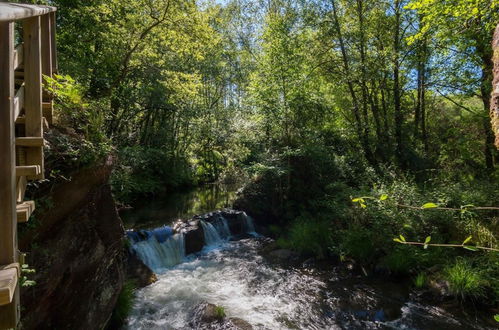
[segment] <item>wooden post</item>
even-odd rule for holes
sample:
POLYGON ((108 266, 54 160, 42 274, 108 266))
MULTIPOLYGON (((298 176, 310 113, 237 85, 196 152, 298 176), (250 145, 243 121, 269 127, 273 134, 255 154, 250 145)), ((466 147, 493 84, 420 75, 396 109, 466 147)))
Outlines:
MULTIPOLYGON (((15 184, 15 157, 14 114, 13 110, 14 92, 14 22, 0 22, 0 134, 0 153, 1 157, 0 166, 0 264, 3 265, 13 263, 17 261, 17 230, 15 184)), ((19 319, 19 288, 17 287, 12 303, 0 307, 0 328, 12 328, 16 327, 19 319)))
MULTIPOLYGON (((52 28, 51 19, 52 15, 47 14, 42 16, 41 17, 41 44, 42 66, 42 75, 52 77, 53 64, 52 63, 52 34, 51 32, 52 28)), ((42 106, 43 115, 46 119, 49 124, 52 124, 52 117, 53 109, 52 100, 50 96, 45 87, 43 89, 43 101, 46 105, 46 109, 42 106)), ((44 86, 46 84, 42 77, 44 86)))
MULTIPOLYGON (((25 132, 27 137, 43 137, 42 106, 42 75, 41 52, 41 39, 40 32, 41 29, 40 16, 28 18, 23 21, 24 37, 24 59, 25 81, 25 100, 24 104, 26 121, 25 126, 25 132)), ((28 165, 41 165, 41 174, 29 177, 28 179, 44 179, 44 174, 43 164, 44 156, 42 147, 27 148, 26 159, 28 165)))
POLYGON ((51 31, 50 29, 51 37, 51 46, 52 66, 52 72, 54 73, 58 73, 58 63, 57 59, 56 42, 56 12, 54 11, 49 14, 50 16, 51 31))

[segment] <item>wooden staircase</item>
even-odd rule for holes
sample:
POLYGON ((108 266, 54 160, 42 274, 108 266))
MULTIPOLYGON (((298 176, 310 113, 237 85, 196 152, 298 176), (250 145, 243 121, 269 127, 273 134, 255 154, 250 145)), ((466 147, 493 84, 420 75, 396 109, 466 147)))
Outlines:
POLYGON ((55 14, 56 8, 47 6, 29 5, 13 3, 0 3, 0 329, 16 328, 19 321, 20 310, 19 297, 19 289, 22 266, 22 254, 18 251, 17 240, 17 223, 27 222, 35 209, 35 201, 25 201, 26 188, 29 181, 44 179, 44 131, 52 121, 52 101, 50 96, 43 88, 42 75, 52 77, 57 68, 55 41, 55 14), (22 26, 22 35, 15 37, 16 25, 22 26), (15 47, 15 40, 23 40, 15 47))

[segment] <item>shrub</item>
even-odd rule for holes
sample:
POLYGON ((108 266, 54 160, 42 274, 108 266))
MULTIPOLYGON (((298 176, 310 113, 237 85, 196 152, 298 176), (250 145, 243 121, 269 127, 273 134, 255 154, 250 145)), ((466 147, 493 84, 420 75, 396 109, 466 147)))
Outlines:
POLYGON ((403 246, 398 246, 391 250, 388 255, 383 258, 383 264, 394 273, 399 274, 405 274, 409 272, 416 264, 414 255, 411 250, 415 250, 411 247, 403 246))
POLYGON ((367 263, 371 262, 374 258, 376 253, 376 248, 372 236, 372 232, 368 229, 356 226, 352 226, 352 227, 346 230, 341 231, 338 240, 340 241, 338 250, 339 254, 348 256, 359 262, 363 263, 367 263))
POLYGON ((450 292, 455 296, 463 300, 467 298, 476 298, 484 296, 485 292, 484 290, 486 283, 482 275, 481 270, 474 268, 470 262, 465 259, 459 258, 454 264, 446 267, 444 271, 444 278, 448 281, 450 292))
POLYGON ((160 148, 148 148, 138 146, 122 148, 118 154, 118 164, 116 165, 111 178, 111 185, 116 198, 122 202, 130 202, 140 196, 162 193, 171 188, 179 188, 189 186, 194 183, 191 169, 185 159, 177 158, 168 151, 160 148))
POLYGON ((277 240, 278 245, 284 248, 289 248, 304 255, 312 255, 321 259, 327 256, 327 252, 330 248, 331 244, 330 226, 329 223, 323 220, 312 220, 301 217, 291 223, 289 230, 285 235, 277 240))

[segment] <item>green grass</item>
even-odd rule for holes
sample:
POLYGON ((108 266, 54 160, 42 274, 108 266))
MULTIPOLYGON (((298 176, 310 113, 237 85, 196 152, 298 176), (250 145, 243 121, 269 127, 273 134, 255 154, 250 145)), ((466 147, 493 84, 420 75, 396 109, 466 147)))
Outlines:
POLYGON ((215 313, 216 317, 218 320, 222 320, 226 315, 224 307, 220 306, 216 306, 215 309, 215 313))
POLYGON ((485 295, 485 288, 486 282, 483 277, 480 269, 474 268, 469 261, 462 259, 458 259, 454 264, 446 267, 444 271, 444 279, 448 281, 450 292, 455 296, 463 300, 467 298, 478 298, 485 295))
POLYGON ((414 284, 416 288, 420 289, 426 286, 427 282, 427 278, 426 274, 422 273, 419 273, 413 280, 413 284, 414 284))

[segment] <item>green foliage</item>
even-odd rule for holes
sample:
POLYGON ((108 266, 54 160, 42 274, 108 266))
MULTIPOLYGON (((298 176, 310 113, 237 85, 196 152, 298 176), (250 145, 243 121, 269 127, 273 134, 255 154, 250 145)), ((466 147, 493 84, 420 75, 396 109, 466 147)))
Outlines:
POLYGON ((298 252, 304 255, 311 255, 321 259, 325 258, 331 245, 331 240, 330 225, 327 221, 307 218, 305 217, 299 217, 293 222, 292 222, 287 230, 285 235, 277 240, 278 245, 283 248, 288 248, 298 252))
POLYGON ((388 252, 387 256, 382 259, 382 263, 391 271, 396 274, 406 274, 415 267, 418 263, 415 255, 408 250, 403 247, 398 247, 388 252))
POLYGON ((135 281, 127 280, 123 285, 122 289, 117 299, 116 304, 111 317, 107 326, 108 329, 114 329, 119 328, 123 325, 131 310, 133 306, 134 296, 134 291, 136 287, 135 281))
POLYGON ((27 264, 23 264, 21 267, 21 274, 20 283, 22 287, 30 287, 36 285, 36 281, 32 280, 29 279, 29 274, 33 274, 37 271, 35 269, 29 268, 29 265, 27 264))
POLYGON ((420 289, 424 288, 427 284, 428 279, 425 273, 420 273, 413 279, 413 283, 416 288, 420 289))
POLYGON ((444 273, 444 277, 449 283, 449 289, 453 295, 463 300, 468 298, 472 298, 476 299, 485 295, 485 287, 487 283, 484 278, 483 273, 480 269, 472 266, 471 262, 465 259, 459 258, 454 264, 445 268, 444 273))
POLYGON ((170 189, 186 187, 192 185, 194 181, 192 170, 185 159, 175 159, 173 155, 166 150, 162 149, 138 147, 128 147, 120 150, 118 157, 119 159, 111 178, 111 183, 114 193, 118 200, 125 202, 129 202, 140 196, 147 195, 164 193, 170 189))
POLYGON ((337 249, 339 254, 348 256, 362 263, 368 263, 373 260, 377 253, 373 233, 368 229, 356 226, 351 227, 342 231, 340 235, 336 238, 339 242, 337 249))
POLYGON ((216 319, 221 320, 226 317, 226 313, 224 307, 220 306, 216 306, 215 309, 215 315, 216 319))

